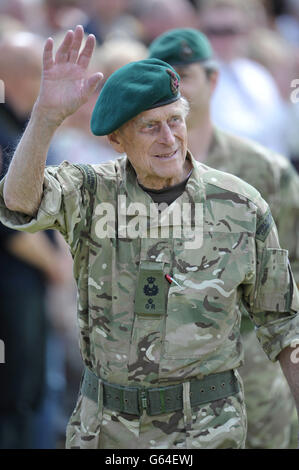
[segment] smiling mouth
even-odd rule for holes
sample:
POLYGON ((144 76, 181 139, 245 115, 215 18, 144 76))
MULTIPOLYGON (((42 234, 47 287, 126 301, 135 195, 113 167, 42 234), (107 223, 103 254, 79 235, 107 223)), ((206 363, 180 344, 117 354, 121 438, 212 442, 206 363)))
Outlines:
POLYGON ((172 152, 167 154, 157 154, 153 156, 156 158, 163 159, 165 160, 170 159, 175 156, 175 155, 177 152, 177 150, 176 150, 172 152))

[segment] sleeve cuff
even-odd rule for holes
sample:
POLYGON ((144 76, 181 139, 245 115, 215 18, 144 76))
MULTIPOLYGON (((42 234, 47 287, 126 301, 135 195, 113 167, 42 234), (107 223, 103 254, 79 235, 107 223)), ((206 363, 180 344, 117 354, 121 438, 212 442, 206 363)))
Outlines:
POLYGON ((3 196, 3 190, 5 178, 0 182, 0 221, 6 226, 12 229, 22 231, 33 232, 50 228, 50 226, 54 224, 61 207, 61 187, 58 181, 47 171, 45 173, 43 196, 37 213, 34 217, 22 213, 9 210, 5 204, 3 196))
POLYGON ((256 333, 261 345, 269 359, 274 363, 278 358, 278 356, 282 350, 291 345, 296 339, 299 344, 299 314, 295 314, 276 321, 270 324, 259 327, 256 328, 256 333))

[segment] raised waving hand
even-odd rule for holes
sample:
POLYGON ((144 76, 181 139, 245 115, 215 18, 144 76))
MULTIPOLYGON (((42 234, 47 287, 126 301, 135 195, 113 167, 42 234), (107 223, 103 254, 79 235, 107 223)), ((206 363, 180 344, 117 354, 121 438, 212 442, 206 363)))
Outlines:
POLYGON ((43 68, 40 92, 35 106, 46 115, 49 120, 58 125, 69 115, 73 113, 83 104, 87 101, 90 96, 96 89, 103 76, 100 72, 93 74, 88 78, 87 70, 95 45, 95 36, 89 35, 81 52, 80 51, 84 34, 83 26, 77 26, 74 31, 68 30, 53 59, 53 38, 48 38, 45 44, 43 56, 43 68))
POLYGON ((68 30, 53 59, 53 41, 50 37, 45 43, 43 58, 43 68, 40 92, 23 135, 16 149, 5 180, 4 189, 4 198, 6 206, 11 210, 21 212, 33 216, 38 209, 43 194, 44 172, 48 149, 56 129, 67 116, 73 113, 83 104, 87 101, 90 96, 96 89, 103 76, 101 73, 95 73, 88 77, 87 68, 95 46, 95 39, 93 35, 89 35, 80 53, 84 32, 82 26, 77 26, 74 32, 68 30))

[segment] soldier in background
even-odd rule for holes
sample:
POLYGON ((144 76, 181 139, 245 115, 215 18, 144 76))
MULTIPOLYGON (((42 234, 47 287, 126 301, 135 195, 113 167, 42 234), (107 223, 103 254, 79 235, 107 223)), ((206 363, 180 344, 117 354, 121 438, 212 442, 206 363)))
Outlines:
POLYGON ((127 156, 112 162, 93 166, 71 165, 67 161, 58 167, 44 167, 48 147, 54 132, 64 119, 86 101, 98 86, 101 73, 86 79, 86 70, 96 41, 91 35, 79 55, 84 30, 78 26, 74 32, 68 32, 53 60, 51 38, 45 44, 43 80, 40 93, 27 128, 15 153, 7 175, 1 185, 0 210, 2 221, 10 227, 32 232, 52 227, 60 231, 69 244, 74 258, 74 272, 79 290, 78 313, 81 353, 86 367, 80 395, 67 430, 67 446, 74 448, 243 448, 247 424, 242 387, 237 370, 242 358, 239 330, 240 319, 236 306, 240 300, 248 310, 255 323, 262 346, 271 360, 279 359, 299 409, 298 365, 292 360, 293 346, 299 335, 298 292, 288 265, 287 252, 279 247, 276 228, 268 206, 255 189, 236 177, 210 168, 195 161, 187 149, 187 131, 185 123, 188 105, 179 92, 179 76, 169 64, 153 59, 131 63, 116 71, 104 85, 93 112, 91 127, 95 135, 107 135, 114 148, 127 156), (151 201, 167 203, 178 213, 184 203, 191 205, 189 223, 174 217, 170 225, 171 233, 165 238, 160 231, 155 237, 150 230, 162 226, 149 210, 151 201), (134 202, 147 211, 138 218, 139 236, 123 235, 135 223, 129 208, 134 202), (112 219, 102 225, 101 210, 118 209, 119 232, 113 233, 112 219), (122 222, 124 213, 129 221, 122 222), (183 236, 176 235, 183 228, 183 236), (120 202, 127 199, 129 206, 120 202))
POLYGON ((248 57, 247 51, 251 31, 266 22, 266 15, 260 0, 253 0, 249 2, 245 0, 198 0, 198 28, 208 37, 219 62, 220 77, 211 102, 211 115, 214 123, 226 131, 258 142, 271 150, 289 157, 286 136, 287 127, 283 103, 274 80, 270 73, 262 66, 248 57), (229 114, 222 105, 224 100, 228 100, 230 104, 229 114), (259 93, 262 88, 264 93, 259 93))
POLYGON ((248 56, 253 60, 262 64, 272 75, 276 83, 283 101, 285 110, 286 134, 286 138, 288 150, 288 156, 298 173, 299 171, 299 135, 298 131, 299 119, 299 107, 293 95, 297 93, 294 84, 299 73, 299 44, 296 48, 293 44, 289 44, 276 30, 262 29, 257 29, 251 34, 248 46, 248 56))
MULTIPOLYGON (((177 29, 164 33, 150 45, 150 57, 161 59, 175 67, 181 78, 181 88, 183 96, 187 98, 191 106, 187 121, 189 149, 197 160, 213 168, 234 174, 255 187, 269 204, 279 232, 281 245, 288 249, 297 282, 299 282, 298 256, 299 250, 299 202, 298 198, 299 188, 299 178, 292 166, 286 158, 271 151, 254 142, 231 135, 214 126, 210 114, 210 104, 218 79, 218 69, 211 46, 206 36, 197 30, 189 29, 177 29)), ((245 352, 245 366, 240 370, 244 382, 248 419, 248 427, 247 448, 287 448, 291 445, 292 431, 292 418, 295 410, 288 386, 279 366, 270 362, 260 347, 253 329, 253 325, 246 312, 243 312, 241 328, 245 352)), ((223 104, 229 114, 229 102, 223 104)))

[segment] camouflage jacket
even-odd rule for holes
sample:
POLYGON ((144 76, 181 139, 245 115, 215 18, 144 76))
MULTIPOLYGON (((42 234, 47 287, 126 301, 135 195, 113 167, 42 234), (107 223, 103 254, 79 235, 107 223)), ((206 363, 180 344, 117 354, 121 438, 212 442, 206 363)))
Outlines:
POLYGON ((280 245, 289 251, 289 257, 296 282, 299 284, 299 176, 289 161, 284 157, 266 148, 255 142, 235 136, 214 127, 213 137, 205 163, 211 167, 237 176, 256 188, 264 199, 269 205, 278 230, 280 245))
POLYGON ((235 306, 240 301, 244 303, 256 325, 258 338, 270 359, 275 360, 280 351, 299 337, 298 293, 288 266, 287 250, 280 249, 276 229, 268 206, 255 189, 236 177, 210 168, 197 162, 189 155, 194 168, 183 194, 165 210, 173 211, 174 216, 169 218, 169 235, 154 231, 165 215, 164 211, 158 216, 151 198, 139 186, 133 169, 126 158, 95 166, 97 186, 84 184, 84 171, 64 161, 59 167, 47 167, 45 174, 43 198, 35 218, 6 209, 2 195, 3 182, 0 186, 0 207, 1 221, 10 227, 31 232, 50 228, 59 230, 69 244, 74 260, 74 273, 78 286, 78 318, 80 334, 80 346, 84 363, 101 377, 113 383, 149 386, 172 383, 238 367, 242 360, 242 348, 240 340, 240 315, 235 306), (177 282, 169 284, 165 278, 167 273, 177 282), (192 242, 194 236, 193 227, 197 236, 196 247, 192 242), (188 227, 188 213, 191 221, 188 227))

